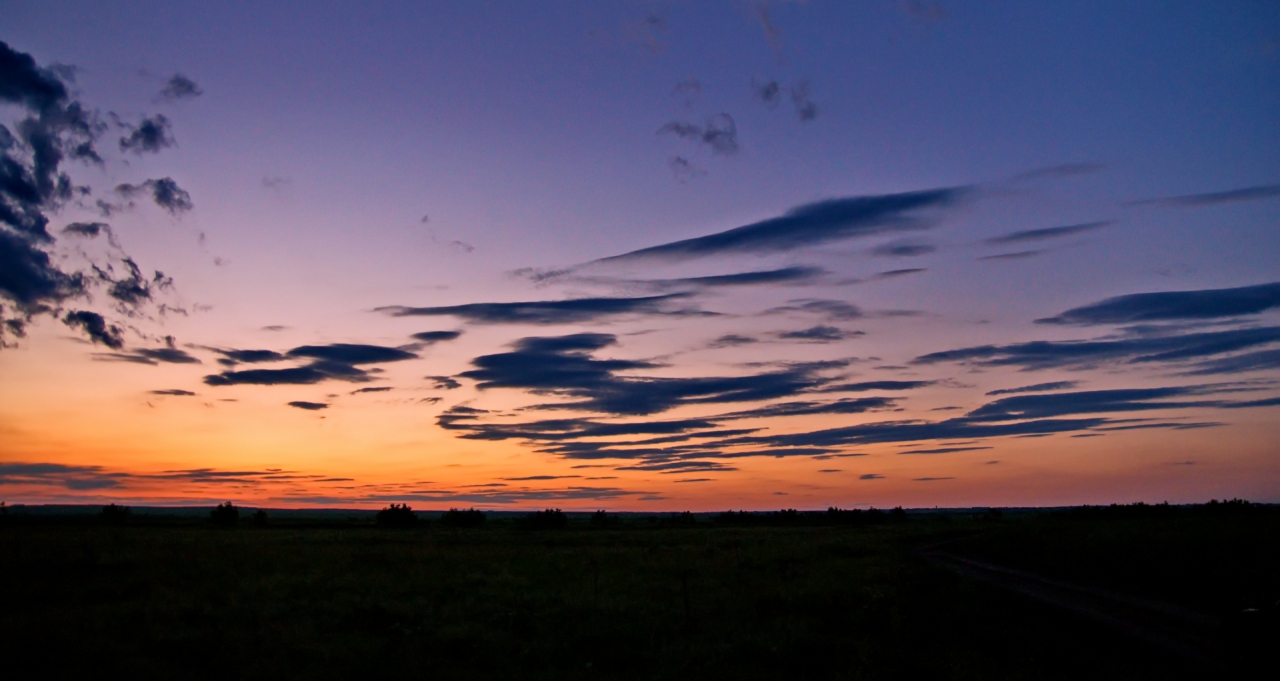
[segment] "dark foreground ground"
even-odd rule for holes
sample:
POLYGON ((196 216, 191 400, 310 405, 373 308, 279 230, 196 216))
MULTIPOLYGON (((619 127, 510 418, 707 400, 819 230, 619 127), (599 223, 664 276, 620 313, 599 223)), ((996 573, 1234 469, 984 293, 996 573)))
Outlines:
POLYGON ((6 669, 39 670, 33 677, 233 678, 656 679, 1078 679, 1209 678, 1237 673, 1274 647, 1276 599, 1280 599, 1280 514, 1271 509, 1148 509, 1081 512, 911 515, 897 522, 824 525, 817 516, 663 522, 632 519, 600 527, 579 519, 560 529, 530 529, 492 519, 479 528, 380 529, 367 521, 218 526, 196 519, 131 519, 116 525, 97 518, 10 518, 0 526, 0 656, 6 669), (1204 615, 1211 644, 1208 660, 1132 635, 1122 626, 1072 611, 929 559, 927 552, 1133 597, 1204 615))

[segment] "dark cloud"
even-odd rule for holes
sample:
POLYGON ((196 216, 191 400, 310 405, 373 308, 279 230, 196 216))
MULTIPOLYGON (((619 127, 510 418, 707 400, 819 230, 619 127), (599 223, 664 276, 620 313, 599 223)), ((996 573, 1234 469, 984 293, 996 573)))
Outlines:
POLYGON ((710 461, 698 461, 689 460, 685 461, 673 461, 648 463, 617 467, 616 470, 643 471, 657 472, 665 474, 681 474, 699 472, 726 472, 739 470, 737 468, 726 464, 710 461))
POLYGON ((336 343, 338 344, 301 346, 286 352, 287 357, 300 357, 350 365, 392 362, 419 358, 416 354, 398 348, 370 345, 336 343))
POLYGON ((166 83, 160 92, 160 97, 165 100, 172 101, 194 98, 203 94, 203 90, 193 81, 180 73, 175 73, 166 83))
POLYGON ((134 349, 126 352, 110 353, 99 353, 94 356, 96 360, 119 361, 150 365, 167 364, 201 364, 200 360, 177 348, 168 347, 166 348, 148 348, 134 349))
POLYGON ((224 371, 219 374, 208 375, 203 378, 205 384, 213 386, 242 385, 307 385, 314 384, 327 380, 338 380, 350 382, 364 382, 370 380, 367 372, 351 365, 334 362, 315 362, 306 366, 281 369, 256 369, 236 371, 224 371))
POLYGON ((709 346, 715 348, 736 346, 750 344, 758 342, 757 339, 750 337, 737 334, 727 334, 715 339, 709 346))
POLYGON ((461 384, 453 378, 446 376, 427 376, 426 379, 434 382, 433 388, 449 390, 460 388, 461 384))
POLYGON ((788 251, 844 239, 905 231, 929 229, 933 223, 916 213, 921 211, 953 205, 963 197, 967 190, 960 188, 947 188, 898 194, 832 199, 799 206, 778 217, 771 218, 718 233, 642 249, 596 261, 603 263, 645 259, 678 260, 718 255, 747 253, 764 254, 788 251))
POLYGON ((871 278, 872 281, 888 279, 927 271, 927 268, 902 268, 878 273, 871 278))
POLYGON ((1232 190, 1216 192, 1176 196, 1145 200, 1135 202, 1131 205, 1163 205, 1175 207, 1200 207, 1268 199, 1280 197, 1280 184, 1254 186, 1232 190))
POLYGON ((773 270, 744 272, 724 275, 717 275, 666 280, 657 280, 672 285, 678 285, 708 287, 719 287, 797 283, 810 281, 826 273, 822 268, 809 266, 792 266, 773 270))
POLYGON ((802 312, 820 314, 832 320, 850 320, 859 319, 865 316, 863 312, 855 306, 844 301, 820 299, 799 299, 788 301, 790 305, 777 307, 767 310, 762 314, 777 314, 789 312, 802 312))
POLYGON ((241 384, 264 385, 307 385, 329 380, 352 382, 370 381, 369 372, 356 366, 362 364, 373 364, 416 359, 418 355, 398 348, 370 345, 340 344, 299 346, 282 355, 273 351, 255 350, 215 350, 225 356, 219 363, 232 365, 242 362, 266 362, 305 358, 316 360, 305 366, 281 369, 257 369, 237 371, 229 371, 203 377, 207 385, 219 386, 241 384))
POLYGON ((1092 174, 1104 170, 1107 166, 1101 163, 1090 162, 1064 164, 1031 170, 1017 175, 1013 179, 1017 181, 1028 181, 1046 179, 1059 179, 1092 174))
POLYGON ((703 125, 677 121, 668 122, 657 130, 658 135, 670 134, 706 145, 716 155, 732 155, 738 152, 737 131, 735 120, 728 113, 720 113, 705 120, 703 125))
POLYGON ((758 99, 771 109, 776 107, 780 102, 782 90, 780 84, 775 80, 771 80, 764 83, 758 83, 753 79, 751 84, 756 98, 758 99))
POLYGON ((972 447, 947 447, 927 449, 917 449, 898 452, 899 455, 930 455, 954 453, 960 452, 993 449, 993 447, 985 446, 976 446, 972 447))
POLYGON ((755 409, 731 413, 713 418, 716 421, 734 419, 807 415, 853 414, 888 409, 896 407, 896 398, 882 397, 847 398, 829 402, 816 402, 806 401, 778 403, 755 409))
MULTIPOLYGON (((1200 360, 1280 341, 1280 327, 1261 327, 1152 337, 1094 340, 1036 341, 1006 345, 985 345, 931 353, 913 359, 911 364, 924 365, 946 362, 966 363, 981 366, 1015 366, 1027 370, 1068 367, 1086 368, 1106 363, 1143 364, 1200 360)), ((1225 358, 1221 367, 1224 373, 1233 371, 1229 358, 1225 358)), ((1197 368, 1208 369, 1213 363, 1193 365, 1192 370, 1197 368)))
POLYGON ((387 392, 393 389, 389 387, 366 387, 351 391, 352 395, 358 394, 375 393, 387 392))
POLYGON ((591 353, 615 344, 615 337, 607 334, 585 333, 567 336, 546 338, 526 338, 516 342, 511 352, 478 357, 471 362, 476 368, 459 375, 475 380, 479 389, 502 388, 524 389, 534 393, 579 398, 579 402, 554 406, 618 414, 649 414, 661 412, 683 404, 756 401, 788 396, 821 386, 828 381, 816 374, 829 366, 824 364, 797 364, 781 370, 736 377, 660 378, 621 376, 617 372, 652 369, 658 366, 650 362, 634 360, 598 360, 591 353))
POLYGON ((110 234, 110 225, 100 222, 76 222, 66 225, 61 232, 66 235, 90 238, 94 238, 103 233, 110 234))
POLYGON ((705 176, 708 173, 695 165, 688 159, 682 156, 676 155, 670 157, 667 162, 667 167, 675 179, 682 184, 694 179, 705 176))
POLYGON ((62 167, 67 160, 96 164, 103 162, 93 146, 104 128, 96 115, 71 98, 63 79, 71 73, 65 68, 40 68, 33 58, 0 41, 0 104, 9 104, 20 117, 8 126, 0 124, 0 304, 0 326, 0 347, 7 346, 8 336, 23 337, 27 323, 36 315, 61 315, 60 304, 86 293, 86 280, 81 273, 64 270, 45 250, 55 242, 47 228, 49 220, 46 214, 89 192, 89 188, 75 185, 62 167))
POLYGON ((179 389, 164 389, 160 390, 153 390, 149 391, 149 394, 161 396, 196 396, 195 392, 179 389))
POLYGON ((626 279, 610 277, 575 277, 574 280, 592 284, 610 285, 630 289, 644 289, 657 292, 679 289, 713 288, 745 286, 776 285, 803 285, 813 283, 828 274, 823 268, 811 266, 791 266, 772 270, 742 272, 722 275, 661 279, 626 279))
POLYGON ((666 295, 630 298, 584 298, 555 301, 539 301, 504 303, 477 303, 440 307, 417 307, 395 306, 380 307, 374 310, 396 316, 455 316, 475 323, 488 324, 560 324, 596 321, 612 316, 632 314, 679 316, 704 316, 714 314, 683 308, 672 308, 670 304, 690 298, 688 293, 676 293, 666 295))
POLYGON ((861 332, 847 332, 836 327, 820 325, 811 327, 806 329, 779 333, 777 337, 787 340, 800 340, 814 342, 832 342, 841 340, 851 337, 865 335, 861 332))
POLYGON ((535 481, 561 479, 574 478, 580 478, 583 476, 577 475, 531 475, 533 476, 511 477, 500 478, 508 482, 517 481, 535 481))
MULTIPOLYGON (((105 470, 100 466, 79 466, 45 463, 0 462, 0 485, 44 485, 59 486, 72 490, 80 491, 115 488, 121 486, 130 476, 124 473, 110 472, 105 470)), ((0 62, 0 69, 5 65, 0 62)))
POLYGON ((1197 363, 1193 368, 1182 373, 1186 375, 1204 375, 1227 374, 1280 369, 1280 349, 1270 349, 1231 356, 1197 363))
POLYGON ((797 115, 801 122, 807 122, 816 118, 818 111, 817 105, 811 101, 810 96, 811 86, 807 80, 801 80, 791 87, 790 92, 791 99, 797 115))
POLYGON ((140 155, 146 153, 157 153, 176 144, 172 135, 170 121, 163 115, 158 114, 149 118, 143 118, 137 126, 125 125, 129 133, 119 139, 119 147, 122 152, 132 152, 140 155))
POLYGON ((1203 388, 1194 386, 1147 389, 1121 389, 1026 395, 1001 398, 968 413, 965 418, 974 421, 1005 421, 1021 419, 1037 419, 1071 415, 1144 411, 1183 408, 1216 406, 1219 402, 1207 400, 1168 401, 1173 398, 1202 395, 1206 392, 1203 388))
POLYGON ((1064 432, 1077 432, 1108 424, 1108 419, 1102 417, 1073 419, 1048 419, 1008 423, 990 422, 976 422, 963 416, 943 421, 901 421, 875 422, 808 432, 738 437, 725 444, 743 445, 756 444, 780 447, 826 447, 940 440, 977 439, 1032 434, 1046 434, 1064 432))
POLYGON ((883 257, 913 257, 934 252, 938 249, 934 245, 919 243, 890 243, 875 247, 871 251, 872 255, 883 257))
POLYGON ((985 256, 976 259, 980 261, 991 261, 1014 260, 1026 259, 1040 255, 1044 251, 1040 250, 1028 250, 985 256))
MULTIPOLYGON (((85 293, 87 281, 83 274, 63 272, 51 259, 48 253, 32 244, 30 240, 6 230, 0 230, 0 297, 9 302, 13 307, 0 306, 0 318, 5 324, 0 329, 0 342, 10 331, 16 336, 24 335, 25 325, 33 315, 48 312, 51 307, 85 293)), ((84 328, 83 319, 67 324, 84 328)), ((74 315, 67 320, 77 320, 74 315)))
POLYGON ((1235 288, 1131 294, 1110 298, 1088 305, 1071 309, 1055 316, 1036 320, 1039 324, 1119 324, 1160 321, 1199 320, 1257 314, 1280 306, 1280 282, 1235 288))
POLYGON ((1057 381, 1035 384, 1016 388, 992 390, 985 395, 992 396, 1011 394, 1054 391, 1074 388, 1078 385, 1078 381, 1057 381))
POLYGON ((162 290, 172 287, 173 281, 160 272, 154 272, 150 278, 144 276, 140 268, 131 258, 125 257, 120 263, 126 271, 125 276, 117 279, 114 275, 114 267, 110 264, 105 268, 93 267, 99 281, 108 284, 107 295, 118 303, 118 310, 130 316, 136 316, 142 307, 152 301, 156 289, 162 290))
POLYGON ((869 480, 884 479, 885 475, 870 473, 868 474, 863 474, 859 476, 859 480, 869 480))
POLYGON ((821 388, 819 392, 861 392, 878 390, 895 391, 913 390, 922 387, 933 385, 936 381, 911 381, 883 380, 881 381, 870 381, 830 384, 821 388))
POLYGON ((1096 230, 1114 224, 1113 221, 1098 221, 1094 222, 1045 228, 1017 231, 1000 236, 986 239, 985 243, 993 245, 1004 245, 1022 243, 1073 235, 1096 230))
POLYGON ((412 334, 413 339, 429 344, 454 340, 462 335, 462 331, 429 331, 412 334))
POLYGON ((944 477, 926 477, 914 478, 911 480, 916 481, 928 482, 931 481, 941 481, 954 480, 956 477, 946 476, 944 477))
POLYGON ((289 406, 304 410, 313 411, 327 409, 330 405, 323 403, 305 401, 292 401, 287 404, 289 406))
POLYGON ((220 364, 231 366, 242 363, 258 363, 282 361, 288 358, 284 355, 275 351, 251 349, 232 349, 207 348, 224 356, 218 360, 220 364))
POLYGON ((67 313, 62 321, 69 327, 82 329, 92 342, 103 344, 110 348, 117 349, 123 348, 123 329, 115 324, 108 323, 102 315, 94 312, 75 310, 67 313))
POLYGON ((166 177, 159 179, 149 179, 137 185, 127 183, 118 185, 114 190, 117 194, 127 199, 146 193, 150 194, 155 204, 175 216, 193 210, 193 205, 190 194, 179 187, 173 179, 166 177))

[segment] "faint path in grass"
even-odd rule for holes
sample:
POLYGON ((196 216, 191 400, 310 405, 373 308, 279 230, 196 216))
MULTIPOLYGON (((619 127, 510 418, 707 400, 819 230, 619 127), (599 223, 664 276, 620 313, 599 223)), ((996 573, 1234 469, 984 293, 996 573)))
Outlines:
POLYGON ((1155 645, 1209 667, 1222 667, 1227 659, 1217 640, 1223 627, 1219 618, 1175 605, 1083 585, 1074 584, 1011 568, 975 560, 941 550, 957 538, 918 547, 912 552, 924 560, 962 575, 1061 609, 1107 626, 1114 630, 1155 645))

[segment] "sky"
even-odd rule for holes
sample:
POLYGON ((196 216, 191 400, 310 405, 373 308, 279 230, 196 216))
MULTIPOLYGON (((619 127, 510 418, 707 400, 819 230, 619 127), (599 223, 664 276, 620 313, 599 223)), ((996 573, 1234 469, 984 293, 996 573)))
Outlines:
POLYGON ((222 501, 269 507, 451 508, 663 511, 796 508, 1026 506, 1280 498, 1280 6, 1273 2, 782 1, 317 3, 2 2, 0 12, 0 499, 8 503, 182 505, 222 501))

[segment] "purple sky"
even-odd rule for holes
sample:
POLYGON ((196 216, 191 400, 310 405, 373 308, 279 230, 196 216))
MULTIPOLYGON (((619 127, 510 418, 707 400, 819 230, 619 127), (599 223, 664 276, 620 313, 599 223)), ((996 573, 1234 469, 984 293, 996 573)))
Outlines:
POLYGON ((154 503, 230 495, 208 474, 178 483, 164 471, 239 470, 237 498, 279 504, 459 503, 703 508, 891 504, 1075 503, 1240 496, 1279 502, 1280 348, 1280 8, 1269 2, 813 2, 323 4, 6 2, 0 104, 12 179, 36 171, 31 120, 56 134, 65 156, 56 170, 92 192, 0 197, 48 218, 47 240, 10 217, 0 227, 0 307, 11 326, 0 354, 1 498, 31 502, 122 498, 154 503), (274 469, 293 471, 337 482, 264 482, 274 469), (81 135, 65 121, 74 101, 89 125, 81 135), (102 163, 73 158, 89 138, 102 163), (55 292, 32 283, 82 274, 55 292))

